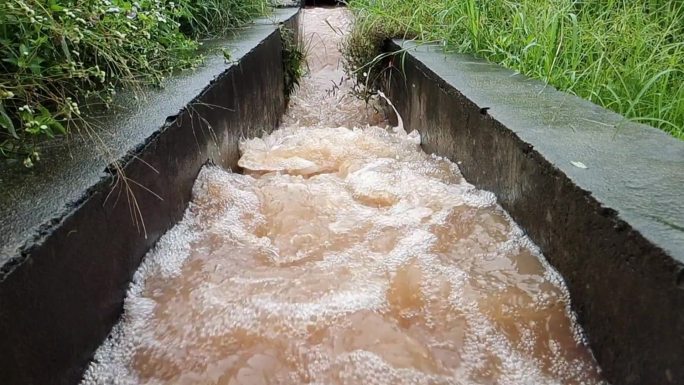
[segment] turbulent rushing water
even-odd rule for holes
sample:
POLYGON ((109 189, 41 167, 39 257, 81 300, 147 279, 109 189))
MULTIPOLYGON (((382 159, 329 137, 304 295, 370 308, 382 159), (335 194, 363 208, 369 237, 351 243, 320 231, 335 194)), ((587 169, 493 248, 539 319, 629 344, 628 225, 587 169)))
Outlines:
POLYGON ((349 84, 341 76, 335 44, 341 37, 328 24, 344 30, 347 17, 341 9, 307 9, 304 19, 307 36, 313 36, 312 72, 292 104, 282 128, 270 135, 241 143, 243 175, 213 167, 203 168, 194 186, 192 202, 182 222, 163 237, 136 274, 126 302, 124 317, 100 350, 85 377, 84 384, 422 384, 601 384, 598 370, 570 312, 568 294, 561 279, 496 202, 494 194, 476 189, 463 179, 455 163, 421 152, 419 135, 377 126, 329 128, 343 124, 349 127, 381 122, 377 114, 346 94, 349 84), (333 77, 340 92, 329 92, 333 77))

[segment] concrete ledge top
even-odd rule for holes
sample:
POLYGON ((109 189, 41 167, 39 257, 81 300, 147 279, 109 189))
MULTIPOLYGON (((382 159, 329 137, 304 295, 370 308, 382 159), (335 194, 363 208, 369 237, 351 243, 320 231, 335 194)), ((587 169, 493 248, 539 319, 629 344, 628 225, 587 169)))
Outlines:
POLYGON ((576 96, 563 92, 502 67, 464 54, 445 53, 442 47, 437 45, 421 45, 412 41, 394 40, 395 44, 421 63, 446 83, 466 96, 480 108, 487 108, 486 113, 507 127, 566 175, 579 187, 590 194, 604 207, 611 210, 656 246, 662 249, 680 263, 684 262, 684 142, 650 126, 627 121, 624 117, 576 96))
POLYGON ((206 61, 199 69, 182 73, 170 79, 163 89, 145 91, 145 98, 135 99, 133 93, 123 93, 117 98, 123 109, 96 120, 95 132, 88 134, 98 139, 82 139, 76 134, 67 141, 45 151, 40 162, 32 169, 16 166, 0 168, 0 266, 0 281, 24 260, 22 253, 30 243, 38 242, 74 208, 87 197, 89 189, 111 175, 105 170, 112 162, 132 155, 163 129, 167 118, 174 117, 191 102, 220 75, 257 47, 264 39, 277 31, 278 23, 286 22, 297 15, 299 8, 281 8, 275 10, 271 16, 256 20, 253 24, 242 29, 233 37, 205 42, 206 61), (233 64, 227 64, 221 50, 210 50, 211 47, 228 48, 233 64), (100 141, 102 145, 95 145, 95 140, 100 141))

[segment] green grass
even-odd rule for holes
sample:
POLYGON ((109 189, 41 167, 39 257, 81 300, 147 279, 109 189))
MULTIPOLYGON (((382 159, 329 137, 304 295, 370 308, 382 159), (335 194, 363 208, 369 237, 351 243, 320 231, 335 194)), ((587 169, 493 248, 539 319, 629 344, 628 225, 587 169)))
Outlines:
POLYGON ((166 76, 178 70, 194 68, 203 60, 197 52, 199 39, 223 34, 266 12, 267 0, 0 0, 0 155, 6 159, 23 161, 26 166, 31 166, 39 157, 40 148, 54 138, 85 127, 83 118, 87 111, 109 106, 118 89, 137 89, 142 86, 162 84, 166 76))
POLYGON ((684 140, 684 2, 669 0, 516 0, 350 0, 349 5, 358 19, 346 47, 347 66, 363 78, 364 67, 379 51, 382 40, 388 37, 403 37, 426 41, 441 41, 447 50, 473 54, 548 83, 559 89, 578 95, 623 115, 628 119, 657 127, 684 140))
POLYGON ((299 86, 301 80, 305 73, 305 66, 308 48, 302 37, 303 32, 301 29, 297 31, 281 26, 280 31, 283 45, 282 54, 284 69, 284 88, 286 100, 289 104, 290 97, 299 86))

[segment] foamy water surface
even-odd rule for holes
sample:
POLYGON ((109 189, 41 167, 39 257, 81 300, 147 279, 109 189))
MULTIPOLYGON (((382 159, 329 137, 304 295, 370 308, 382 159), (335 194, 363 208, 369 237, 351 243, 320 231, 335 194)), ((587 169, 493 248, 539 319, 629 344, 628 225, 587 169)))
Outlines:
MULTIPOLYGON (((312 74, 295 98, 282 127, 270 135, 241 142, 243 175, 213 166, 204 167, 195 183, 192 202, 181 222, 167 233, 146 257, 129 290, 122 319, 95 357, 83 380, 83 385, 106 384, 359 384, 601 384, 599 371, 570 310, 568 292, 559 276, 521 230, 498 205, 493 194, 475 188, 464 180, 454 162, 421 152, 419 134, 379 126, 378 113, 346 95, 349 80, 342 77, 334 92, 321 93, 328 78, 340 73, 335 45, 320 59, 312 56, 312 74), (319 110, 310 109, 318 99, 319 110)), ((329 34, 318 43, 341 40, 348 18, 342 9, 306 10, 303 20, 308 38, 329 34)))

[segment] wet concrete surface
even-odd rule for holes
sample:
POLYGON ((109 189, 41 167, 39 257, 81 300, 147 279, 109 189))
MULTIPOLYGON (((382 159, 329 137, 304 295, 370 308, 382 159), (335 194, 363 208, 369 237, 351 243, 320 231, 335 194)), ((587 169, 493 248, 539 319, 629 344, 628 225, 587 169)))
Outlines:
POLYGON ((408 128, 420 130, 425 150, 456 160, 465 177, 476 186, 495 192, 504 207, 525 229, 567 281, 576 310, 599 362, 611 382, 618 384, 663 384, 684 382, 684 215, 682 188, 684 184, 684 143, 648 126, 627 122, 620 116, 586 101, 467 55, 445 54, 437 47, 417 46, 412 42, 394 41, 389 50, 407 49, 403 72, 395 67, 388 88, 408 128))
POLYGON ((170 81, 164 90, 150 92, 144 100, 130 102, 136 110, 116 114, 104 119, 97 133, 107 151, 89 141, 74 140, 68 144, 48 151, 40 164, 29 172, 5 168, 1 171, 0 212, 3 217, 0 234, 2 244, 0 293, 0 384, 73 384, 79 380, 85 366, 120 315, 127 286, 143 255, 165 231, 179 220, 189 201, 192 184, 201 166, 209 161, 229 168, 237 166, 239 139, 261 134, 276 127, 284 108, 283 71, 278 20, 296 28, 298 9, 283 9, 243 30, 236 37, 212 44, 227 47, 234 62, 228 65, 221 51, 207 54, 206 64, 193 73, 186 73, 170 81), (120 160, 126 179, 114 177, 106 168, 114 160, 120 160))
POLYGON ((445 55, 422 47, 420 57, 439 76, 452 86, 467 95, 468 99, 482 108, 488 108, 487 113, 499 121, 505 121, 506 126, 524 141, 534 144, 535 149, 580 187, 589 192, 603 205, 617 211, 619 216, 656 245, 662 248, 680 262, 684 262, 684 206, 682 190, 684 186, 684 141, 676 140, 665 133, 652 127, 625 121, 623 117, 595 105, 583 99, 566 94, 498 66, 493 66, 466 55, 445 55), (587 169, 575 166, 571 162, 581 162, 587 169))

